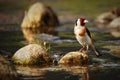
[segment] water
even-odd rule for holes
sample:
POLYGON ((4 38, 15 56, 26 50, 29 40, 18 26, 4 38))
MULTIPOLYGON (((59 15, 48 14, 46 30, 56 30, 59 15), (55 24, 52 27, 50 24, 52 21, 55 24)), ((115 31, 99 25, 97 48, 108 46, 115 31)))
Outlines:
POLYGON ((67 67, 57 66, 42 67, 38 67, 22 66, 16 67, 21 79, 24 80, 57 80, 55 79, 60 80, 119 80, 120 78, 120 68, 119 68, 120 66, 115 67, 111 66, 107 67, 109 66, 104 67, 106 66, 94 65, 95 66, 91 65, 93 66, 80 67, 80 66, 67 67))
MULTIPOLYGON (((103 56, 97 58, 94 53, 90 50, 89 58, 90 60, 90 64, 86 66, 83 67, 79 66, 65 67, 58 65, 34 66, 16 66, 16 69, 19 76, 20 80, 120 80, 120 58, 115 57, 111 55, 110 54, 110 48, 103 46, 110 46, 119 45, 120 43, 119 43, 115 41, 119 39, 114 39, 114 41, 112 36, 110 36, 107 32, 106 34, 100 33, 99 34, 104 36, 102 36, 98 37, 98 34, 97 32, 95 39, 99 41, 95 42, 96 45, 98 49, 102 52, 103 56), (109 40, 109 41, 104 40, 107 38, 108 40, 108 35, 109 35, 109 40)), ((1 31, 0 34, 1 41, 0 42, 0 53, 4 55, 8 55, 8 58, 11 59, 12 55, 20 48, 27 44, 24 44, 24 40, 25 40, 21 31, 1 31)), ((57 44, 51 44, 51 48, 49 52, 49 54, 57 54, 55 53, 62 54, 66 54, 67 52, 79 50, 80 46, 81 47, 76 41, 72 42, 68 42, 64 42, 57 44)), ((60 32, 59 35, 60 36, 62 40, 67 39, 71 40, 75 40, 74 36, 72 32, 65 32, 67 33, 60 32)))

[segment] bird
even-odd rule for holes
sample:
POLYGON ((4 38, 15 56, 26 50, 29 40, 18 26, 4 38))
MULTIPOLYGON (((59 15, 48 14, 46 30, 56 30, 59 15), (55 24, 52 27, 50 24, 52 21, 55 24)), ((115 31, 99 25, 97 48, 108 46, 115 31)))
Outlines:
POLYGON ((93 40, 91 36, 90 32, 85 25, 87 22, 88 24, 88 20, 85 18, 78 18, 76 21, 74 28, 74 33, 77 40, 82 46, 82 48, 78 51, 82 52, 84 49, 85 48, 86 48, 86 52, 88 52, 89 46, 91 46, 97 57, 101 56, 100 52, 97 50, 93 42, 93 40))

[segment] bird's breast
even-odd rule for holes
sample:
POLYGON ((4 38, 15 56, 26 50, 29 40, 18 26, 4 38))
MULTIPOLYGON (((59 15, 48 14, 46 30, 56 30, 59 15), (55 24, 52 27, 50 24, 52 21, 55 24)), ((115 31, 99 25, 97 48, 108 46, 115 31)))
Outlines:
POLYGON ((76 36, 81 36, 81 37, 85 36, 86 30, 86 28, 84 27, 80 28, 76 28, 75 27, 74 32, 76 36))

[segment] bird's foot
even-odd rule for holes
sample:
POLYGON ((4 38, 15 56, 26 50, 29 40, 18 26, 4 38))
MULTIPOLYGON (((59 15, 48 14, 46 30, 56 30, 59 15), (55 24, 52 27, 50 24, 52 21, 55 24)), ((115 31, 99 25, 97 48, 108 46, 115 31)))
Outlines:
POLYGON ((79 52, 86 53, 86 51, 82 49, 80 49, 79 52))
POLYGON ((100 55, 95 55, 98 57, 102 56, 102 54, 98 54, 100 55))
POLYGON ((87 49, 86 51, 81 48, 79 51, 80 52, 87 54, 88 54, 89 51, 87 49))
POLYGON ((79 51, 79 52, 83 52, 84 51, 82 47, 79 51))
POLYGON ((90 51, 86 50, 85 53, 88 53, 90 51))

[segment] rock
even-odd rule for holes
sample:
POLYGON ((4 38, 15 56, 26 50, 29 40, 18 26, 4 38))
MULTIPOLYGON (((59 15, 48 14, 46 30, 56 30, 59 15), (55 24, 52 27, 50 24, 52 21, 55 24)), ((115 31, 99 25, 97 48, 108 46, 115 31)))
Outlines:
POLYGON ((115 16, 112 12, 106 12, 104 13, 103 13, 96 18, 95 21, 97 22, 97 26, 100 28, 106 28, 104 26, 108 25, 112 20, 116 18, 116 14, 115 16))
POLYGON ((109 24, 110 28, 120 28, 120 17, 119 17, 115 19, 109 24))
POLYGON ((104 46, 104 48, 108 48, 110 51, 110 53, 112 56, 120 58, 120 46, 104 46))
POLYGON ((120 22, 119 24, 120 20, 120 8, 114 8, 112 11, 104 13, 98 16, 95 21, 97 22, 97 26, 98 28, 111 33, 114 37, 120 37, 120 22))
POLYGON ((115 38, 119 38, 120 36, 120 29, 119 31, 115 30, 113 31, 111 31, 112 36, 117 37, 115 38))
POLYGON ((54 54, 52 57, 54 66, 55 65, 58 65, 60 60, 63 56, 63 54, 62 54, 56 53, 58 54, 54 54))
POLYGON ((109 28, 109 26, 108 26, 112 21, 120 16, 120 8, 115 8, 110 11, 108 12, 105 12, 101 14, 98 16, 97 17, 95 20, 97 23, 97 25, 98 27, 103 29, 107 27, 109 28))
POLYGON ((16 71, 10 62, 4 58, 4 57, 0 55, 0 80, 17 80, 17 75, 16 71))
POLYGON ((22 48, 17 51, 16 52, 13 56, 13 61, 17 64, 30 65, 35 64, 40 65, 44 64, 48 64, 52 62, 51 59, 50 55, 48 55, 45 49, 41 46, 37 44, 30 44, 22 48))
POLYGON ((120 17, 119 17, 115 19, 109 24, 110 29, 110 33, 115 37, 120 37, 120 17))
POLYGON ((114 14, 118 17, 120 16, 120 8, 117 7, 113 9, 112 12, 114 14))
POLYGON ((69 65, 71 66, 76 65, 74 66, 78 65, 83 66, 83 65, 87 65, 88 63, 88 57, 87 53, 81 52, 70 52, 68 53, 60 59, 59 63, 62 65, 69 65))
POLYGON ((111 49, 110 51, 111 55, 115 56, 116 57, 120 58, 120 46, 116 46, 116 47, 111 49))
POLYGON ((34 37, 36 34, 45 33, 51 34, 53 35, 57 35, 57 31, 55 31, 55 28, 59 25, 59 21, 56 14, 55 13, 50 7, 42 3, 38 2, 34 4, 33 4, 28 11, 25 12, 25 16, 21 25, 22 29, 23 32, 25 37, 28 41, 30 43, 34 42, 34 37))

